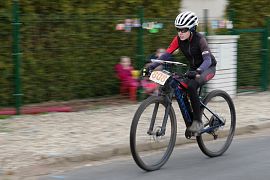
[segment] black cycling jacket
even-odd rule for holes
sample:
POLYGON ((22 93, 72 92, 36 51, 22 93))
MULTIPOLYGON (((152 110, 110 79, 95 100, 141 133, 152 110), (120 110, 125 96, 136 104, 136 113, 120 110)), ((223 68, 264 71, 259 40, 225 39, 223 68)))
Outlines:
POLYGON ((209 48, 206 40, 204 36, 201 34, 197 32, 193 32, 188 40, 181 41, 178 35, 174 37, 170 45, 167 49, 165 54, 159 58, 165 60, 169 57, 169 55, 174 53, 177 49, 181 50, 184 55, 188 60, 190 64, 190 70, 195 70, 198 68, 205 70, 211 66, 215 66, 217 62, 215 58, 212 54, 209 48))

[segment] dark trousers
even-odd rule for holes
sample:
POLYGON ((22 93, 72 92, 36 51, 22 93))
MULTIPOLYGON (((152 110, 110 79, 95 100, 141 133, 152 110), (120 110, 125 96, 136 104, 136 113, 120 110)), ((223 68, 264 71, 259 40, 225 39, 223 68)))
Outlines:
POLYGON ((193 111, 193 120, 201 121, 200 116, 200 104, 198 92, 198 88, 200 87, 213 78, 216 72, 216 68, 217 67, 214 66, 210 67, 201 74, 199 78, 193 79, 188 79, 186 83, 187 83, 188 87, 188 91, 190 98, 191 103, 193 111))

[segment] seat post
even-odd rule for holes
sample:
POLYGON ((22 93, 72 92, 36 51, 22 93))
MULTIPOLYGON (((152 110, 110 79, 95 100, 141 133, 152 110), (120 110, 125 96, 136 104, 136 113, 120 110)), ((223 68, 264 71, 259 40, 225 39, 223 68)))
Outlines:
POLYGON ((197 95, 201 96, 203 87, 203 86, 204 85, 200 86, 199 90, 199 94, 197 95))

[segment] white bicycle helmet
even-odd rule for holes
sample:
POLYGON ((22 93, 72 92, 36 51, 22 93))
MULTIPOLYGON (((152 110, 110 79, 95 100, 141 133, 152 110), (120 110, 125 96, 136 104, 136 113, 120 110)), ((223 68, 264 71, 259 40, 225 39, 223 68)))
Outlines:
POLYGON ((175 27, 178 28, 182 29, 183 28, 187 28, 191 30, 195 30, 198 25, 198 18, 195 14, 195 13, 188 11, 184 12, 183 12, 178 15, 175 20, 175 27))

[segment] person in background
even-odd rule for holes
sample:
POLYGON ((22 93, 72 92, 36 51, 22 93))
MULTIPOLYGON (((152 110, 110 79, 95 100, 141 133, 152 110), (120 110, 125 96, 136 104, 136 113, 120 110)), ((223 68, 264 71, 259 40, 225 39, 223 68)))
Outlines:
POLYGON ((134 101, 135 99, 136 101, 136 93, 138 85, 138 83, 137 79, 132 76, 132 73, 134 70, 133 66, 132 66, 130 57, 126 56, 122 56, 119 63, 115 65, 115 71, 119 80, 120 80, 121 85, 120 86, 120 93, 123 94, 124 92, 128 92, 130 96, 130 99, 134 101))
MULTIPOLYGON (((158 48, 155 53, 150 56, 146 63, 148 66, 150 62, 151 64, 151 59, 161 59, 160 57, 164 54, 166 53, 166 49, 164 48, 158 48)), ((154 70, 160 70, 164 68, 165 69, 169 71, 171 70, 172 66, 168 65, 166 65, 166 67, 159 66, 159 67, 154 70)), ((173 56, 170 56, 169 59, 166 60, 173 61, 174 61, 173 56)), ((164 60, 163 58, 162 60, 164 60)))
MULTIPOLYGON (((144 77, 140 82, 142 87, 143 87, 145 93, 149 95, 153 94, 157 94, 158 92, 158 88, 159 88, 158 84, 154 83, 155 82, 150 81, 148 77, 144 77)), ((148 59, 146 60, 146 64, 145 62, 144 68, 147 68, 150 64, 151 66, 151 59, 157 59, 161 57, 166 51, 166 49, 162 48, 158 48, 154 54, 150 55, 148 59)), ((156 70, 161 70, 162 68, 162 66, 158 67, 160 68, 156 68, 156 70)))
POLYGON ((155 53, 150 56, 148 61, 146 62, 151 62, 151 59, 157 59, 166 52, 166 49, 162 48, 158 48, 155 53))

